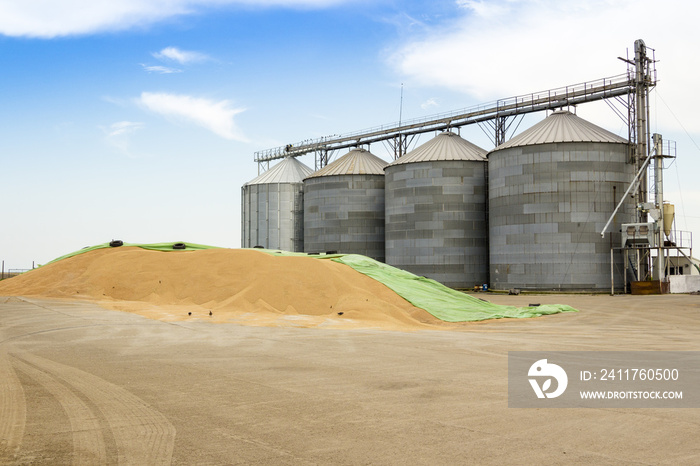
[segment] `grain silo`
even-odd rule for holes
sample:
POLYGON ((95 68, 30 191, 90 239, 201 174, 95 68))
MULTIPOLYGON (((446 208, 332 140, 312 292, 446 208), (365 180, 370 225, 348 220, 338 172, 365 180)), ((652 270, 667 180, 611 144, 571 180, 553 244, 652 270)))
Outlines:
MULTIPOLYGON (((611 277, 610 250, 620 245, 620 224, 634 221, 634 201, 630 199, 621 208, 604 238, 599 234, 634 177, 634 165, 630 164, 628 141, 567 111, 556 111, 544 120, 498 147, 488 155, 489 179, 489 229, 491 286, 497 289, 574 290, 609 290, 611 277)), ((619 253, 615 256, 616 284, 622 284, 621 257, 619 253)))
POLYGON ((246 184, 242 188, 242 248, 260 246, 267 248, 298 252, 303 252, 303 179, 314 171, 291 156, 281 162, 246 184))
POLYGON ((451 132, 444 132, 385 167, 386 260, 389 264, 438 281, 453 288, 468 288, 488 282, 488 238, 486 212, 487 195, 486 180, 486 151, 451 132))
POLYGON ((356 148, 337 160, 304 179, 304 251, 309 252, 324 252, 333 251, 366 255, 380 261, 385 261, 384 234, 384 167, 387 163, 364 149, 356 148))

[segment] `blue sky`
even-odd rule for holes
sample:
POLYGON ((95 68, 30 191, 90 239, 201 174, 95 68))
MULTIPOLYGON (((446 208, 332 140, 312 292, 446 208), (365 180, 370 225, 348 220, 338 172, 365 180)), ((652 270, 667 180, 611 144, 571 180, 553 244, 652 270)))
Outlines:
MULTIPOLYGON (((660 83, 652 95, 652 131, 677 142, 678 158, 666 172, 666 197, 677 204, 677 228, 700 232, 700 189, 698 185, 700 142, 699 98, 693 91, 698 40, 692 34, 700 7, 676 0, 563 2, 554 0, 437 1, 291 0, 251 1, 221 0, 60 0, 0 0, 0 214, 0 258, 7 268, 28 268, 74 250, 115 239, 131 242, 188 241, 227 247, 240 247, 240 187, 258 174, 253 152, 306 139, 354 131, 398 121, 403 83, 403 119, 417 118, 512 96, 624 73, 625 65, 619 60, 639 37, 656 50, 660 83)), ((577 114, 618 134, 626 135, 625 127, 605 103, 579 106, 577 114)), ((493 148, 481 128, 464 127, 461 135, 487 149, 493 148)), ((519 131, 544 117, 536 114, 523 122, 519 131)), ((369 149, 386 158, 386 149, 379 143, 369 149)), ((313 166, 312 157, 301 160, 313 166)))

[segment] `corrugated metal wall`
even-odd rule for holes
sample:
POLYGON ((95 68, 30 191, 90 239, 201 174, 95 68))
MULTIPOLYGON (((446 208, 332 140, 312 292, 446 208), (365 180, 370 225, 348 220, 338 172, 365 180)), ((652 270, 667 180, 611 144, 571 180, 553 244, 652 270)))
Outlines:
POLYGON ((486 162, 472 161, 435 161, 392 165, 386 167, 386 259, 389 264, 438 281, 454 288, 468 288, 488 282, 488 256, 486 208, 486 162))
MULTIPOLYGON (((489 210, 490 274, 491 286, 498 289, 515 288, 545 290, 610 290, 610 248, 619 246, 621 223, 634 222, 634 201, 628 200, 616 217, 604 239, 599 233, 635 175, 633 165, 627 163, 628 154, 626 144, 579 142, 571 143, 561 142, 494 150, 489 155, 489 210)), ((616 283, 622 284, 621 258, 617 257, 615 264, 617 271, 616 283)))
POLYGON ((311 178, 307 178, 304 182, 304 252, 316 252, 337 251, 341 253, 363 254, 380 261, 385 261, 384 232, 384 175, 335 175, 311 178))
POLYGON ((242 247, 247 248, 261 246, 271 249, 278 249, 296 252, 303 252, 304 247, 303 210, 303 183, 272 183, 245 185, 242 189, 242 247))

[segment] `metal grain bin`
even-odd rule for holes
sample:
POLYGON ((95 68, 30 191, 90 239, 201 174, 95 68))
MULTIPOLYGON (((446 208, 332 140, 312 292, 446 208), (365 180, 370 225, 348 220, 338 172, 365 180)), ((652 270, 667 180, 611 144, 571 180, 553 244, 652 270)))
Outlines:
POLYGON ((303 252, 303 179, 314 171, 291 156, 281 162, 246 184, 242 188, 242 247, 247 248, 258 246, 296 252, 303 252))
MULTIPOLYGON (((567 111, 559 111, 498 147, 488 155, 489 181, 490 286, 497 289, 573 290, 610 290, 611 269, 610 246, 620 246, 620 224, 634 222, 634 201, 629 199, 618 213, 605 238, 601 238, 600 232, 635 175, 633 164, 629 163, 628 141, 567 111)), ((616 283, 622 284, 622 259, 618 253, 615 257, 616 283)))
POLYGON ((451 132, 444 132, 395 161, 385 168, 386 259, 389 264, 435 280, 453 288, 468 288, 488 282, 488 256, 486 206, 487 199, 486 176, 486 151, 451 132))
POLYGON ((322 252, 333 251, 366 255, 380 261, 385 261, 384 234, 384 167, 387 163, 364 149, 353 149, 347 154, 306 178, 304 182, 304 251, 309 252, 322 252))

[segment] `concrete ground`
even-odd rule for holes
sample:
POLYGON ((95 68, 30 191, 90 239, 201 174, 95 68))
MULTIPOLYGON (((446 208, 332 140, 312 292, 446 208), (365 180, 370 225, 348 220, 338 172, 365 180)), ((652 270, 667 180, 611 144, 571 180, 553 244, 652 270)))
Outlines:
POLYGON ((463 325, 460 329, 405 332, 256 327, 205 322, 162 322, 85 303, 29 298, 0 298, 0 464, 525 464, 700 464, 700 409, 513 409, 507 405, 507 355, 509 350, 700 350, 700 296, 486 296, 496 302, 518 305, 559 302, 577 307, 582 312, 523 320, 505 320, 463 325))

